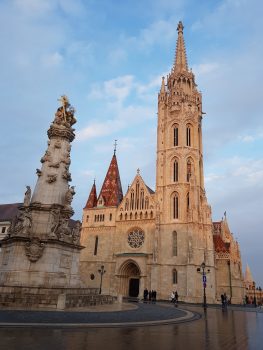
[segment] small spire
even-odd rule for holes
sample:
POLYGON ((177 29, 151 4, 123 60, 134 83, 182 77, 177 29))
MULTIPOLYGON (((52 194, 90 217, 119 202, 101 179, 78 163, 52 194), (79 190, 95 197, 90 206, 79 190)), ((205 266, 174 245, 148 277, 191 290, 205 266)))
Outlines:
POLYGON ((116 155, 117 139, 116 141, 115 139, 114 146, 114 155, 116 155))
POLYGON ((162 82, 160 92, 163 93, 165 92, 165 78, 163 75, 162 80, 162 82))
POLYGON ((140 169, 138 167, 137 171, 137 175, 140 175, 140 169))
POLYGON ((88 209, 93 208, 97 206, 97 198, 96 187, 95 180, 94 178, 94 182, 89 195, 86 205, 84 209, 88 209))
POLYGON ((178 24, 177 30, 178 32, 178 37, 176 46, 175 59, 173 69, 175 71, 181 71, 183 70, 188 71, 188 67, 187 60, 185 45, 184 41, 183 32, 184 27, 181 21, 178 24))

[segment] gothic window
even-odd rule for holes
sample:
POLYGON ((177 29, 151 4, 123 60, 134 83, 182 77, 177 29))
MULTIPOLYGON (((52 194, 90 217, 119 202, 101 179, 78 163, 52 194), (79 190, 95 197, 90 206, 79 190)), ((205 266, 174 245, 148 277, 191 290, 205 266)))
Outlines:
POLYGON ((134 208, 134 192, 132 189, 131 194, 130 209, 131 210, 135 209, 134 208))
POLYGON ((139 182, 137 182, 136 185, 135 200, 135 209, 139 209, 139 182))
POLYGON ((186 198, 187 208, 187 212, 189 210, 190 206, 190 198, 189 193, 188 191, 186 198))
POLYGON ((173 129, 173 144, 174 146, 178 146, 178 128, 176 125, 173 129))
POLYGON ((147 196, 145 199, 145 209, 149 209, 149 199, 147 196))
POLYGON ((125 206, 125 211, 128 211, 129 209, 129 201, 130 200, 126 199, 125 206))
POLYGON ((95 239, 94 255, 97 255, 98 243, 98 236, 96 236, 95 239))
POLYGON ((186 130, 186 145, 190 147, 191 145, 191 125, 187 125, 186 130))
MULTIPOLYGON (((87 215, 86 218, 86 222, 90 221, 89 220, 89 215, 87 215)), ((5 233, 3 231, 2 229, 2 233, 5 233)))
POLYGON ((97 219, 97 215, 94 216, 94 220, 96 223, 97 219))
MULTIPOLYGON (((121 212, 120 216, 120 220, 122 220, 123 214, 121 212)), ((127 214, 126 213, 126 215, 127 215, 127 214)))
POLYGON ((125 220, 127 220, 127 216, 128 217, 126 212, 125 216, 125 220))
POLYGON ((176 193, 174 195, 173 193, 171 200, 172 198, 171 208, 172 206, 172 219, 178 219, 179 215, 179 201, 178 194, 176 193))
POLYGON ((192 165, 190 159, 188 159, 187 164, 187 182, 191 181, 190 180, 190 179, 192 172, 192 165))
POLYGON ((173 182, 178 182, 178 162, 176 159, 173 164, 173 182))
POLYGON ((177 232, 175 231, 174 230, 172 236, 173 242, 173 246, 172 244, 173 252, 173 256, 177 256, 177 232))
POLYGON ((172 276, 173 284, 177 284, 178 282, 177 270, 175 268, 172 272, 172 276))
POLYGON ((140 209, 144 209, 144 190, 142 189, 140 193, 140 209))
POLYGON ((110 213, 109 218, 110 222, 112 219, 112 213, 110 213))
POLYGON ((145 236, 144 232, 140 229, 138 229, 136 228, 129 232, 128 235, 127 240, 130 247, 135 248, 139 248, 143 245, 145 237, 145 236))

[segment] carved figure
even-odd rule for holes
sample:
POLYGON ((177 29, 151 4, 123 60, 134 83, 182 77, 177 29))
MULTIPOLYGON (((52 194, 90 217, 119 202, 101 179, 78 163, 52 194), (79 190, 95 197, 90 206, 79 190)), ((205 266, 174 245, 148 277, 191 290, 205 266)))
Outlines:
POLYGON ((35 262, 42 256, 45 246, 43 242, 41 242, 38 238, 34 238, 25 244, 25 251, 26 255, 31 262, 35 262))
POLYGON ((56 181, 57 177, 57 174, 48 174, 47 177, 48 175, 47 181, 48 183, 52 183, 56 181))
POLYGON ((25 211, 23 216, 22 229, 22 234, 25 234, 30 235, 31 231, 32 223, 32 217, 31 213, 28 209, 26 210, 25 211))
POLYGON ((81 223, 79 220, 76 222, 76 226, 72 229, 72 233, 73 241, 75 244, 80 244, 80 238, 81 230, 82 226, 81 228, 81 223))
POLYGON ((64 235, 67 236, 71 236, 71 230, 68 226, 68 219, 66 218, 62 218, 59 223, 59 225, 55 233, 56 233, 57 237, 61 239, 64 235))
POLYGON ((43 157, 42 157, 40 161, 42 162, 40 163, 43 163, 47 161, 51 161, 51 156, 49 151, 46 151, 43 157))
POLYGON ((54 145, 54 148, 60 149, 61 147, 61 142, 58 140, 57 139, 54 145))
POLYGON ((30 205, 31 195, 31 190, 30 186, 26 186, 27 189, 25 193, 24 200, 24 206, 28 206, 30 205))
POLYGON ((74 186, 69 187, 71 186, 69 186, 67 191, 65 195, 65 204, 70 206, 73 199, 73 197, 75 194, 74 186))
POLYGON ((59 168, 60 164, 59 162, 53 162, 55 163, 51 163, 47 166, 55 168, 59 168))
POLYGON ((42 171, 41 170, 37 168, 36 171, 37 176, 40 177, 42 175, 42 171))

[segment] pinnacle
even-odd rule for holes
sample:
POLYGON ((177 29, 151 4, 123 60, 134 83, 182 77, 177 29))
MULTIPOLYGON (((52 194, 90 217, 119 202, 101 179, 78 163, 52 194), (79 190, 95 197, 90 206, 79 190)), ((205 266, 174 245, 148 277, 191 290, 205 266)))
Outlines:
POLYGON ((181 21, 178 23, 177 32, 178 30, 178 35, 176 47, 175 58, 173 69, 173 71, 188 71, 188 67, 187 60, 185 45, 184 41, 183 32, 184 27, 181 21))

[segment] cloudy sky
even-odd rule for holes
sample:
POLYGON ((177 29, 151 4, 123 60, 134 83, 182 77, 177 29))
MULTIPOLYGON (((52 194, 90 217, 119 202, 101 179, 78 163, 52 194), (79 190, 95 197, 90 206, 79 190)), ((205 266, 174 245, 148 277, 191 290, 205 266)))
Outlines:
POLYGON ((77 192, 74 199, 75 218, 80 218, 94 178, 100 188, 113 152, 114 139, 118 139, 117 154, 124 193, 139 167, 144 180, 150 187, 155 188, 155 161, 157 96, 162 76, 169 72, 173 63, 178 21, 182 20, 185 27, 184 33, 189 66, 193 68, 199 88, 203 94, 203 108, 206 113, 203 124, 203 133, 205 168, 205 181, 208 199, 212 207, 214 221, 220 220, 225 210, 231 230, 240 243, 244 267, 248 263, 257 282, 263 287, 262 259, 263 241, 262 237, 263 211, 263 137, 262 108, 259 103, 263 99, 262 40, 263 34, 262 23, 263 3, 259 0, 224 0, 218 1, 167 0, 0 0, 0 39, 1 43, 0 70, 1 131, 0 144, 1 149, 0 158, 1 170, 0 203, 22 202, 26 184, 34 187, 36 180, 35 168, 40 167, 40 159, 46 148, 46 132, 57 108, 59 95, 66 94, 77 111, 76 138, 73 144, 71 172, 77 192))

